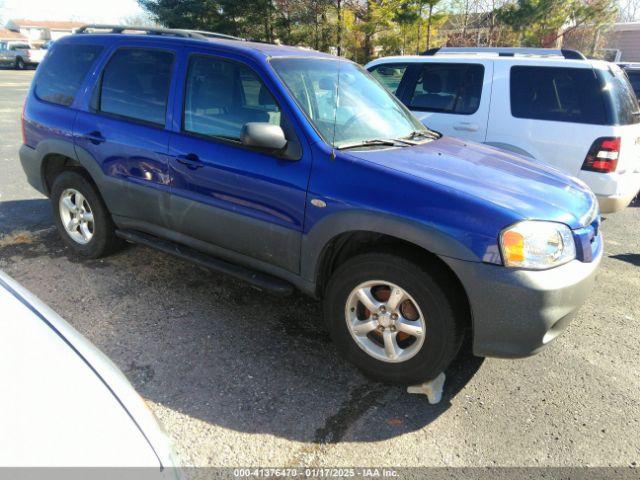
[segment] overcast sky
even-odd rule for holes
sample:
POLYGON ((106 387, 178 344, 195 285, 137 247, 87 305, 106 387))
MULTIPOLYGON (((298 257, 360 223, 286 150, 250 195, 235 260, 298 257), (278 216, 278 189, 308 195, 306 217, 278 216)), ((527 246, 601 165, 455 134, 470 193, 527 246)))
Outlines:
POLYGON ((97 23, 116 23, 122 19, 144 13, 135 0, 0 0, 0 7, 4 4, 4 8, 0 8, 0 16, 5 20, 12 18, 21 18, 37 20, 73 20, 97 23))

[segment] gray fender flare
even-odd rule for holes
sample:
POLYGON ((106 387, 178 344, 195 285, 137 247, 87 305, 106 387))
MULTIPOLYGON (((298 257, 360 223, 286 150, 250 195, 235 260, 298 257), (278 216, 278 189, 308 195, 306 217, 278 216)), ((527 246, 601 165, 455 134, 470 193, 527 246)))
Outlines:
POLYGON ((308 281, 317 282, 320 264, 327 247, 333 239, 342 234, 350 232, 363 231, 388 235, 416 245, 436 255, 477 262, 481 260, 471 250, 454 238, 431 226, 413 221, 385 214, 365 211, 347 211, 329 215, 321 220, 303 237, 301 255, 301 276, 308 281))
POLYGON ((40 142, 36 149, 36 154, 40 160, 41 164, 41 176, 44 186, 45 174, 45 164, 44 160, 49 154, 62 155, 69 158, 87 171, 89 175, 97 187, 105 202, 109 208, 122 197, 122 189, 121 182, 105 174, 98 163, 88 151, 70 141, 55 139, 48 139, 40 142))

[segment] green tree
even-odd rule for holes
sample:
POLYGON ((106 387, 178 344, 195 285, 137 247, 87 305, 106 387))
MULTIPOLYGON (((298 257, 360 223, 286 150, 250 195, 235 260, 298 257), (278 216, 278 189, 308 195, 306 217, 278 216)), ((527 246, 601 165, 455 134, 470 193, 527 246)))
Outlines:
POLYGON ((525 46, 552 46, 562 33, 585 25, 589 25, 596 29, 614 20, 617 14, 617 5, 615 0, 570 0, 566 1, 550 0, 520 0, 503 6, 498 13, 498 19, 518 33, 520 43, 525 46))

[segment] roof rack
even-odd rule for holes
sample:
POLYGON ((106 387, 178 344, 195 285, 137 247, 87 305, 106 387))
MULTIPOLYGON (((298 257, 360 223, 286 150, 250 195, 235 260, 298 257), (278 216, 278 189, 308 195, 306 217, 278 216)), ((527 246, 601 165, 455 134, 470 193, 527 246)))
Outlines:
POLYGON ((149 35, 163 35, 190 38, 197 38, 202 39, 207 38, 205 35, 188 30, 172 29, 138 26, 117 25, 103 24, 87 24, 75 30, 76 34, 104 33, 121 34, 124 32, 143 32, 149 35), (95 30, 99 30, 102 32, 92 32, 95 30))
POLYGON ((185 32, 191 34, 196 34, 207 38, 222 39, 240 41, 247 41, 243 38, 231 35, 208 31, 187 29, 175 29, 178 31, 185 32))
POLYGON ((451 53, 455 54, 470 53, 482 54, 483 53, 496 53, 498 56, 511 57, 518 55, 525 56, 545 56, 560 57, 567 59, 586 60, 586 57, 580 52, 575 50, 561 49, 535 48, 515 47, 443 47, 439 48, 431 48, 420 55, 433 56, 439 53, 446 54, 451 53))

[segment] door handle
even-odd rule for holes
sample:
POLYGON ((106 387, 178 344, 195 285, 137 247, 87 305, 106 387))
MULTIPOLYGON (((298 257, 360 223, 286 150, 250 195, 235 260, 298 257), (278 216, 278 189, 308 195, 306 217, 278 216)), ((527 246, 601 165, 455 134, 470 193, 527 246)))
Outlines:
POLYGON ((93 131, 91 132, 80 136, 82 138, 89 141, 95 145, 97 145, 106 141, 106 140, 99 131, 93 131))
POLYGON ((189 168, 194 169, 200 168, 204 166, 203 162, 199 159, 198 155, 191 153, 184 155, 178 155, 175 157, 178 162, 185 165, 189 168))
POLYGON ((474 132, 479 130, 479 125, 474 123, 468 122, 461 122, 456 124, 452 127, 456 130, 474 132))

